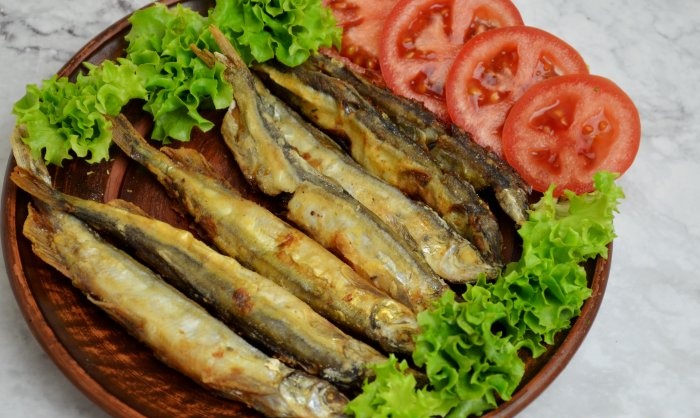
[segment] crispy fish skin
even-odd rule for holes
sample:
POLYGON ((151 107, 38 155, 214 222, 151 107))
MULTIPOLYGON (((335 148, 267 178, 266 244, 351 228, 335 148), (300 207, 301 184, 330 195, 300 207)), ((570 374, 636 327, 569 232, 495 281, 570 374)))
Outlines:
POLYGON ((321 314, 342 328, 369 337, 389 352, 411 352, 414 347, 413 338, 418 331, 415 315, 411 310, 376 289, 344 263, 315 241, 289 225, 261 206, 244 198, 236 191, 210 176, 203 174, 200 166, 183 151, 170 150, 168 155, 149 146, 124 117, 113 118, 113 140, 124 152, 152 172, 171 193, 181 199, 187 209, 219 248, 245 265, 285 287, 321 314), (181 158, 177 163, 170 157, 181 158))
POLYGON ((85 293, 91 301, 104 310, 133 335, 151 348, 159 359, 204 386, 224 396, 244 403, 271 417, 342 417, 347 399, 331 384, 323 380, 289 368, 277 360, 268 357, 245 341, 224 324, 210 316, 205 310, 162 281, 158 276, 123 252, 102 240, 83 223, 73 216, 57 211, 38 211, 31 207, 24 228, 24 234, 32 241, 34 253, 71 279, 73 285, 85 293))
POLYGON ((276 87, 276 92, 320 128, 347 139, 351 155, 362 167, 411 196, 418 197, 438 212, 447 223, 472 242, 482 253, 487 260, 500 264, 502 260, 502 238, 498 224, 488 205, 477 195, 473 187, 448 173, 443 172, 428 153, 417 143, 401 138, 405 135, 387 116, 382 114, 358 94, 354 88, 341 80, 304 67, 284 68, 263 63, 255 68, 271 83, 276 87))
POLYGON ((266 278, 243 267, 232 258, 222 255, 194 237, 191 233, 137 213, 140 209, 122 201, 115 201, 105 204, 66 195, 48 186, 24 171, 16 169, 11 178, 20 187, 45 203, 74 215, 98 230, 108 232, 136 251, 139 257, 171 280, 176 287, 187 294, 196 294, 196 299, 215 309, 218 317, 234 325, 246 336, 268 347, 284 360, 304 368, 307 372, 318 375, 334 383, 346 386, 356 386, 371 375, 367 366, 384 361, 385 357, 369 346, 345 334, 287 290, 266 278))
POLYGON ((316 54, 309 59, 306 64, 349 83, 362 95, 400 127, 409 139, 416 141, 428 150, 443 170, 453 172, 479 190, 489 187, 493 189, 500 206, 517 224, 521 224, 527 219, 529 188, 515 171, 504 161, 496 155, 475 143, 469 134, 455 126, 444 123, 419 103, 412 100, 395 95, 385 88, 377 85, 362 75, 345 66, 341 61, 321 54, 316 54))
MULTIPOLYGON (((287 191, 294 195, 287 205, 289 219, 327 248, 340 254, 358 273, 397 300, 417 312, 427 309, 438 300, 448 286, 436 275, 421 256, 413 250, 414 243, 404 243, 404 237, 395 234, 375 215, 336 184, 331 182, 299 156, 285 141, 279 125, 284 124, 289 112, 281 101, 270 94, 253 75, 237 55, 225 56, 219 55, 219 59, 226 65, 226 78, 234 87, 236 103, 225 116, 222 125, 223 138, 235 156, 241 168, 261 190, 271 195, 271 190, 283 190, 290 182, 277 183, 278 179, 298 179, 287 191), (290 171, 285 175, 275 175, 279 171, 290 171), (258 169, 260 165, 268 167, 265 171, 258 169), (299 201, 302 194, 308 201, 299 201), (287 164, 277 164, 283 158, 287 164)), ((221 46, 222 50, 233 50, 229 43, 221 46)))

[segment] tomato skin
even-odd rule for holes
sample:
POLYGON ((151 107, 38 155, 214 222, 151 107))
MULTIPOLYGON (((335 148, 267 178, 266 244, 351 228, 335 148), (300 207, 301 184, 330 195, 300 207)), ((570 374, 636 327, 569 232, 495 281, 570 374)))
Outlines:
POLYGON ((593 173, 604 170, 622 174, 630 167, 639 149, 641 134, 641 124, 638 111, 629 96, 613 82, 603 77, 592 75, 564 75, 540 82, 527 91, 513 106, 505 122, 503 130, 503 151, 506 160, 534 190, 545 192, 551 184, 556 184, 555 195, 559 197, 565 188, 578 194, 593 191, 593 173))
POLYGON ((452 66, 446 81, 446 99, 448 112, 453 123, 472 134, 477 143, 501 155, 501 129, 511 107, 526 90, 539 81, 559 75, 567 74, 588 73, 588 69, 581 55, 572 47, 562 40, 547 32, 533 27, 517 26, 496 29, 474 37, 461 49, 452 66))
POLYGON ((499 27, 524 24, 517 9, 510 0, 399 0, 386 20, 380 45, 379 62, 382 74, 388 87, 396 94, 418 100, 444 120, 449 118, 445 104, 444 87, 445 79, 455 56, 464 43, 479 33, 499 27))

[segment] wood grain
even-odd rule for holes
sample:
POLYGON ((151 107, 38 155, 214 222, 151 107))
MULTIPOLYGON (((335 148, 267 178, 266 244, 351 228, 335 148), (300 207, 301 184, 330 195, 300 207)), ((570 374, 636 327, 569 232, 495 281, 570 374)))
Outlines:
MULTIPOLYGON (((9 174, 15 166, 13 159, 8 165, 2 204, 2 244, 11 285, 24 317, 40 344, 66 376, 91 399, 115 417, 226 417, 251 418, 260 416, 244 405, 218 397, 162 363, 155 358, 149 349, 129 335, 71 285, 66 278, 36 257, 21 232, 27 212, 28 196, 9 181, 9 174)), ((134 202, 151 215, 196 233, 196 227, 151 175, 113 148, 111 160, 97 165, 89 165, 80 161, 72 161, 63 168, 51 170, 55 187, 73 195, 100 201, 120 198, 134 202)), ((550 384, 567 364, 587 334, 603 298, 610 267, 611 247, 608 260, 599 259, 589 265, 589 280, 593 293, 570 330, 558 336, 557 343, 537 360, 528 359, 526 375, 512 399, 487 415, 492 418, 513 416, 524 408, 550 384)), ((215 129, 208 133, 195 132, 191 142, 177 145, 197 148, 217 170, 246 195, 268 205, 265 198, 256 195, 249 189, 220 137, 219 130, 215 129)), ((128 30, 128 22, 125 17, 107 29, 83 47, 58 73, 62 76, 74 76, 84 60, 97 63, 123 54, 124 36, 128 30)), ((135 106, 128 106, 124 113, 144 135, 151 129, 151 118, 135 106)), ((514 257, 519 253, 511 224, 502 216, 502 222, 509 244, 505 254, 514 257)), ((211 2, 200 0, 182 1, 185 6, 202 11, 212 6, 211 2)), ((205 115, 218 124, 222 115, 220 111, 205 115)), ((170 5, 180 2, 171 0, 163 3, 170 5)))

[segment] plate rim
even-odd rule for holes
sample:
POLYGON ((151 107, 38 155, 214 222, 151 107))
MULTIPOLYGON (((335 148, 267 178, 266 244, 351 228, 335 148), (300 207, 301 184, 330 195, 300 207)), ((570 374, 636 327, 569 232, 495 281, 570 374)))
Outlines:
MULTIPOLYGON (((42 348, 71 383, 93 402, 112 416, 127 418, 148 418, 144 414, 111 392, 86 371, 61 342, 47 320, 30 289, 17 244, 22 232, 17 230, 17 196, 19 189, 10 179, 10 174, 16 165, 14 157, 10 154, 5 174, 2 199, 0 232, 3 236, 2 245, 6 269, 15 300, 30 330, 42 348)), ((591 296, 584 302, 581 311, 563 337, 562 341, 542 367, 525 384, 518 388, 510 400, 482 416, 490 418, 511 417, 520 412, 536 399, 561 373, 583 343, 596 317, 602 302, 609 277, 613 246, 612 241, 608 246, 608 258, 597 257, 590 282, 591 296)), ((70 76, 89 57, 131 25, 128 20, 133 11, 115 22, 90 40, 63 65, 57 73, 60 76, 70 76)), ((170 7, 189 0, 161 0, 156 2, 170 7)), ((150 7, 154 3, 149 3, 140 9, 150 7)))

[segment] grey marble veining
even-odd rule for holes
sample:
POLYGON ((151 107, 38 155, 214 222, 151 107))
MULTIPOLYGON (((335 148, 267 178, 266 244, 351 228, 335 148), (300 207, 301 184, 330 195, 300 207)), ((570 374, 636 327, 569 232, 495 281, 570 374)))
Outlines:
MULTIPOLYGON (((585 342, 564 371, 540 397, 520 414, 524 417, 700 417, 700 350, 700 215, 700 97, 700 2, 693 0, 627 0, 615 1, 515 0, 527 24, 550 31, 578 49, 589 64, 591 72, 611 78, 631 96, 642 113, 643 142, 634 165, 619 182, 627 194, 615 221, 617 234, 609 283, 600 312, 585 342)), ((55 73, 79 48, 113 22, 148 2, 119 0, 99 1, 0 0, 0 137, 7 138, 15 121, 10 109, 29 83, 37 83, 55 73)), ((20 314, 3 269, 0 282, 0 417, 101 417, 107 415, 71 385, 40 348, 20 314)), ((0 141, 0 162, 3 174, 9 154, 8 141, 0 141)))

